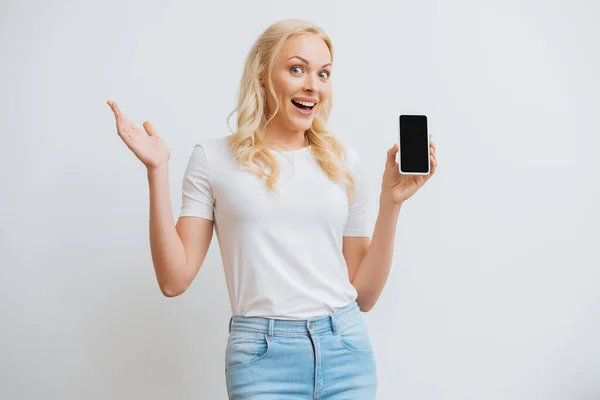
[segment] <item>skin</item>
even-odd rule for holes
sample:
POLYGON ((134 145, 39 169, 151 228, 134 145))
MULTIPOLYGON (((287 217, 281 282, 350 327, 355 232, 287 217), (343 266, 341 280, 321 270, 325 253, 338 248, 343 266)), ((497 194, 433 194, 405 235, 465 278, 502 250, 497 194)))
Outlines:
MULTIPOLYGON (((266 141, 272 148, 298 149, 306 146, 304 134, 310 127, 320 103, 329 98, 331 91, 331 54, 325 42, 318 36, 314 34, 299 34, 291 37, 284 44, 273 67, 272 76, 273 87, 280 104, 279 110, 267 126, 266 141), (317 103, 310 116, 306 116, 299 113, 291 102, 291 98, 306 97, 317 99, 317 103), (290 58, 296 56, 303 58, 306 62, 298 58, 290 58)), ((276 109, 275 100, 267 90, 267 108, 269 118, 276 109)), ((261 80, 264 88, 267 81, 265 76, 261 80)))

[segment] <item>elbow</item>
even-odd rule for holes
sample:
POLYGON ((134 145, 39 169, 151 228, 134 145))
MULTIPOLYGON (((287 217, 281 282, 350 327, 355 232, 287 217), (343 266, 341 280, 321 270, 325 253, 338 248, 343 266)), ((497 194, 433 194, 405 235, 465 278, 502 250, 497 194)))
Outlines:
POLYGON ((355 288, 358 294, 356 301, 360 311, 364 313, 368 312, 373 308, 374 304, 374 303, 366 301, 365 296, 361 296, 361 292, 360 292, 358 287, 353 283, 355 282, 351 282, 351 283, 355 288))
POLYGON ((190 282, 183 276, 168 276, 170 277, 157 276, 157 282, 161 292, 164 296, 169 298, 176 297, 184 293, 188 288, 191 282, 190 282))
POLYGON ((373 307, 373 304, 368 304, 364 301, 358 301, 357 299, 357 303, 361 312, 366 313, 370 311, 373 307))
POLYGON ((162 290, 162 294, 166 297, 171 298, 179 296, 182 293, 169 291, 165 290, 162 290))
POLYGON ((359 305, 359 308, 361 312, 365 313, 369 312, 372 308, 372 306, 359 305))
POLYGON ((179 288, 171 286, 161 285, 160 288, 161 291, 164 296, 170 298, 176 297, 182 294, 186 291, 186 288, 179 288))

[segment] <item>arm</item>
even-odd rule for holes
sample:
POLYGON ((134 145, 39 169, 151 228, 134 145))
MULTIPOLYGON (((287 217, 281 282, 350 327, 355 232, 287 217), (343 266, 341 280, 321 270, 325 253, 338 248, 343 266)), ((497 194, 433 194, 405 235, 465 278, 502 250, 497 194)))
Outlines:
MULTIPOLYGON (((150 196, 150 242, 153 262, 159 286, 164 296, 173 297, 184 292, 196 275, 204 259, 212 237, 212 217, 206 209, 198 216, 207 218, 180 218, 176 229, 173 223, 168 178, 168 164, 170 152, 166 144, 149 121, 145 121, 143 125, 145 132, 140 129, 125 116, 115 102, 108 100, 108 104, 114 113, 118 134, 128 147, 147 168, 150 196)), ((197 159, 192 154, 186 173, 186 183, 190 185, 188 173, 197 164, 203 167, 202 163, 191 163, 197 159)), ((183 201, 191 204, 192 200, 188 194, 183 201)), ((197 211, 192 208, 186 212, 197 211)))
POLYGON ((424 176, 401 175, 399 171, 399 166, 395 159, 399 148, 397 143, 388 150, 385 169, 382 181, 382 191, 379 201, 379 212, 374 230, 372 242, 358 266, 352 282, 358 293, 357 304, 359 299, 361 310, 368 311, 375 305, 386 283, 391 266, 395 240, 395 236, 398 218, 403 203, 412 196, 432 177, 436 170, 438 165, 435 152, 437 147, 430 141, 430 173, 424 176))
POLYGON ((387 280, 391 266, 394 248, 396 228, 401 206, 401 204, 394 204, 380 200, 379 213, 376 222, 371 243, 359 263, 353 278, 351 281, 358 293, 357 303, 359 304, 361 311, 366 312, 370 311, 376 303, 382 292, 387 280))
POLYGON ((158 168, 148 169, 148 175, 150 198, 150 241, 153 264, 158 283, 162 293, 169 298, 182 294, 191 283, 199 270, 206 255, 212 238, 213 228, 213 221, 201 218, 191 217, 180 218, 176 227, 173 221, 169 188, 168 171, 168 164, 158 168))

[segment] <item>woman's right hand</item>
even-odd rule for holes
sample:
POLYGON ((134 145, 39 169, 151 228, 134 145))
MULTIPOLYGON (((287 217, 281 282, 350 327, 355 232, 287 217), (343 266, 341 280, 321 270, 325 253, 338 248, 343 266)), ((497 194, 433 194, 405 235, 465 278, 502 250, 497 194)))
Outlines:
POLYGON ((167 165, 170 158, 170 150, 166 144, 158 134, 150 122, 146 121, 142 124, 146 132, 145 132, 134 125, 120 110, 118 106, 115 102, 109 100, 108 103, 115 115, 117 131, 121 138, 129 148, 136 156, 149 170, 167 165))

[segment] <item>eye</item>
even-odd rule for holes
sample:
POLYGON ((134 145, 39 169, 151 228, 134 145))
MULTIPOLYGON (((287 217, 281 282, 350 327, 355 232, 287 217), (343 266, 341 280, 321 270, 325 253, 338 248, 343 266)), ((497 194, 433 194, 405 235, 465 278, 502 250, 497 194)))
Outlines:
POLYGON ((294 71, 296 69, 302 69, 302 67, 300 66, 293 66, 291 69, 291 71, 294 71))
POLYGON ((325 74, 325 75, 324 79, 328 79, 330 77, 330 73, 327 71, 322 71, 321 74, 325 74))

